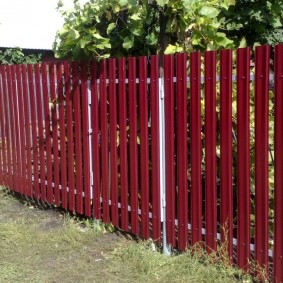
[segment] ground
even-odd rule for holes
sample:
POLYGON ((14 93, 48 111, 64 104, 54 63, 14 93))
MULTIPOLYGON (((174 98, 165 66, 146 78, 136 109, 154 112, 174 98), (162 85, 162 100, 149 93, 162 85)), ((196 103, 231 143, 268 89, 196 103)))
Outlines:
POLYGON ((236 279, 235 275, 239 274, 234 269, 224 268, 217 264, 210 265, 209 262, 201 262, 188 253, 181 255, 168 257, 164 256, 157 251, 155 246, 151 241, 137 243, 135 239, 117 230, 109 232, 107 227, 99 222, 87 219, 80 219, 58 209, 35 204, 0 188, 0 282, 82 282, 251 282, 236 279))

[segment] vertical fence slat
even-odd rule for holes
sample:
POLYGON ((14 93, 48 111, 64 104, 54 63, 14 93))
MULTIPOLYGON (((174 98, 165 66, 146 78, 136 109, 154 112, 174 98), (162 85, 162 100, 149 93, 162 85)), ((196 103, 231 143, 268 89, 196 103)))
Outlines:
POLYGON ((206 214, 205 212, 206 232, 206 241, 208 253, 209 251, 217 249, 217 201, 216 178, 216 51, 209 51, 205 53, 205 171, 206 187, 205 191, 206 193, 205 200, 206 214))
POLYGON ((171 244, 174 248, 176 244, 175 229, 175 177, 174 154, 174 123, 174 84, 173 80, 174 74, 174 59, 173 55, 164 55, 164 79, 165 101, 165 133, 166 139, 165 143, 166 161, 166 166, 165 170, 166 178, 166 220, 167 240, 168 244, 171 244))
POLYGON ((9 110, 11 133, 11 167, 12 171, 11 173, 12 181, 12 185, 11 189, 15 191, 17 191, 17 177, 16 179, 17 172, 16 165, 17 161, 16 154, 16 148, 15 127, 15 119, 14 102, 14 98, 13 83, 11 66, 7 66, 6 68, 7 72, 8 88, 9 110))
POLYGON ((159 57, 156 55, 152 55, 150 61, 150 100, 151 122, 151 161, 152 165, 151 176, 152 203, 152 224, 153 228, 152 235, 153 240, 160 244, 161 240, 161 216, 160 211, 161 207, 160 200, 160 159, 159 130, 159 57))
POLYGON ((143 239, 147 239, 150 237, 149 230, 149 157, 148 134, 148 105, 147 82, 147 59, 144 55, 143 57, 139 57, 139 102, 140 109, 139 107, 140 135, 140 170, 141 204, 141 236, 143 239))
POLYGON ((121 229, 128 231, 128 168, 127 161, 128 163, 127 156, 127 128, 126 130, 127 123, 127 119, 126 96, 126 85, 125 81, 126 77, 126 62, 124 58, 118 58, 118 74, 119 90, 118 88, 119 94, 119 118, 120 140, 120 169, 121 203, 121 229))
POLYGON ((49 102, 49 93, 48 86, 49 82, 48 75, 49 69, 47 64, 43 63, 41 67, 42 67, 42 83, 43 91, 44 113, 44 122, 45 140, 46 162, 47 187, 47 199, 44 194, 43 196, 42 194, 42 200, 45 201, 47 200, 50 203, 54 202, 53 201, 53 193, 52 176, 52 172, 51 139, 51 129, 50 131, 51 122, 49 102))
POLYGON ((71 85, 70 66, 68 62, 64 62, 64 72, 66 99, 66 125, 67 133, 66 131, 67 139, 67 174, 68 196, 68 207, 71 211, 75 211, 75 186, 74 163, 74 138, 73 115, 73 99, 71 89, 71 85))
POLYGON ((82 194, 83 190, 82 167, 82 144, 81 121, 81 100, 79 80, 79 62, 72 62, 72 68, 73 90, 73 97, 74 119, 74 124, 75 146, 75 157, 76 183, 75 181, 76 187, 76 212, 83 214, 83 198, 82 194))
POLYGON ((187 145, 187 79, 186 68, 187 58, 187 54, 176 54, 176 60, 177 98, 176 108, 177 108, 176 118, 177 149, 176 156, 177 154, 177 175, 178 197, 178 248, 181 250, 186 250, 188 243, 188 190, 187 186, 188 182, 187 173, 188 168, 187 161, 188 152, 187 145))
POLYGON ((6 176, 7 184, 6 182, 7 187, 11 188, 11 164, 10 145, 10 128, 9 123, 8 112, 9 106, 8 108, 7 89, 7 78, 6 69, 3 65, 1 68, 1 73, 3 81, 3 109, 5 117, 5 123, 4 132, 6 139, 6 149, 7 161, 6 176))
POLYGON ((237 50, 237 160, 238 206, 238 233, 237 237, 238 241, 237 246, 237 258, 238 266, 247 270, 249 268, 248 264, 250 256, 250 132, 249 120, 250 110, 250 65, 250 52, 249 48, 242 48, 237 50))
MULTIPOLYGON (((60 171, 61 175, 60 180, 61 190, 61 194, 62 198, 61 199, 62 207, 65 209, 69 208, 68 207, 67 192, 67 170, 66 137, 66 128, 65 103, 63 89, 63 78, 62 74, 63 70, 63 64, 58 62, 57 67, 57 78, 58 100, 59 121, 59 125, 60 149, 60 171)), ((66 72, 64 68, 64 84, 66 81, 66 72)))
POLYGON ((32 165, 32 174, 34 190, 34 195, 37 200, 39 197, 39 193, 38 162, 37 140, 36 121, 36 111, 34 83, 34 75, 33 68, 32 64, 27 66, 28 72, 29 94, 30 105, 31 125, 31 140, 32 146, 28 150, 32 151, 31 155, 32 161, 31 159, 32 165))
POLYGON ((20 160, 21 156, 20 148, 19 125, 19 119, 18 115, 19 111, 18 96, 17 79, 16 74, 16 70, 15 65, 11 67, 11 76, 12 82, 13 106, 14 118, 13 122, 15 131, 15 142, 14 140, 15 150, 16 162, 15 166, 16 172, 15 173, 16 186, 15 191, 20 192, 21 191, 21 187, 22 185, 20 181, 21 171, 21 164, 20 160))
MULTIPOLYGON (((2 157, 3 173, 2 171, 3 176, 2 178, 3 180, 2 186, 3 185, 7 186, 7 171, 8 167, 7 158, 7 140, 6 121, 5 112, 7 108, 6 106, 5 108, 5 100, 4 96, 5 92, 4 75, 4 67, 0 65, 1 86, 0 91, 1 98, 0 96, 0 106, 1 116, 0 120, 1 126, 1 145, 2 157)), ((23 161, 22 164, 24 164, 23 161)))
POLYGON ((97 83, 98 74, 97 73, 97 63, 93 61, 91 64, 91 92, 92 96, 91 100, 92 102, 91 109, 92 117, 91 115, 92 133, 92 150, 93 158, 92 156, 93 164, 93 195, 94 199, 93 202, 94 218, 100 219, 101 215, 101 207, 100 194, 101 188, 100 183, 101 185, 100 171, 101 173, 100 164, 100 143, 99 120, 99 95, 97 83))
POLYGON ((60 205, 60 199, 59 178, 59 167, 60 169, 59 163, 58 140, 58 128, 57 107, 58 109, 57 102, 58 104, 57 98, 58 100, 56 89, 56 75, 57 71, 56 64, 52 63, 49 66, 49 72, 50 94, 51 116, 52 128, 52 154, 53 158, 52 159, 52 168, 54 187, 54 200, 51 201, 56 203, 56 205, 60 205))
POLYGON ((190 130, 191 152, 190 150, 191 158, 190 162, 191 166, 191 232, 191 245, 194 245, 202 240, 202 196, 201 173, 201 100, 201 59, 200 52, 192 52, 190 55, 190 130))
POLYGON ((17 79, 18 99, 18 103, 19 127, 18 131, 19 135, 19 142, 18 149, 20 152, 20 165, 19 163, 20 169, 20 174, 19 183, 20 181, 19 191, 22 195, 23 191, 23 189, 25 182, 25 163, 24 165, 25 158, 25 154, 24 143, 25 145, 24 138, 24 115, 23 111, 22 82, 20 66, 16 65, 14 70, 16 74, 17 79))
POLYGON ((231 261, 233 258, 233 198, 232 175, 232 103, 232 50, 221 50, 220 53, 220 151, 220 173, 221 205, 220 217, 221 235, 221 240, 223 244, 227 246, 227 251, 231 261))
POLYGON ((84 203, 85 215, 91 217, 91 211, 90 188, 90 158, 89 153, 90 155, 89 148, 89 122, 88 117, 89 117, 88 113, 89 109, 88 104, 88 73, 87 75, 88 69, 88 63, 84 61, 81 65, 81 78, 82 100, 82 119, 83 153, 83 171, 84 203))
POLYGON ((102 218, 105 223, 110 222, 109 207, 109 199, 110 201, 109 192, 109 180, 108 176, 109 168, 108 137, 108 130, 107 107, 107 100, 106 77, 106 60, 103 60, 100 64, 100 73, 99 77, 100 83, 99 87, 100 93, 100 104, 101 138, 101 166, 102 172, 101 170, 102 177, 101 181, 102 181, 102 205, 103 213, 102 218))
POLYGON ((255 54, 255 222, 255 260, 262 269, 263 267, 267 275, 268 269, 268 240, 269 236, 268 229, 268 211, 269 179, 268 175, 269 170, 268 151, 269 144, 268 129, 268 120, 269 110, 268 106, 269 102, 269 74, 270 46, 262 46, 260 47, 256 47, 255 54))
POLYGON ((44 142, 43 121, 43 97, 41 89, 42 82, 41 69, 39 64, 35 64, 35 80, 36 84, 37 102, 37 110, 38 128, 39 150, 40 175, 40 198, 44 197, 44 200, 46 195, 45 172, 45 153, 44 142))
POLYGON ((29 122, 30 124, 29 116, 29 112, 28 93, 28 89, 27 72, 27 68, 24 64, 21 67, 22 72, 23 88, 23 111, 25 118, 24 117, 25 123, 25 144, 26 158, 25 162, 26 170, 26 178, 24 194, 28 196, 31 196, 32 181, 31 176, 31 164, 30 143, 30 131, 29 122))
POLYGON ((14 102, 13 104, 14 97, 12 72, 11 70, 12 66, 7 66, 7 74, 8 90, 9 110, 10 118, 11 138, 11 157, 12 179, 12 190, 16 190, 17 185, 16 178, 16 162, 17 164, 16 157, 16 146, 15 141, 16 143, 15 134, 15 130, 14 117, 15 119, 14 112, 14 102))
POLYGON ((111 220, 114 226, 119 226, 118 202, 118 165, 117 160, 118 162, 117 149, 117 109, 116 86, 116 59, 112 58, 109 61, 109 100, 110 108, 109 106, 110 118, 109 116, 110 122, 110 170, 111 178, 110 182, 111 182, 110 186, 111 190, 111 220))
POLYGON ((129 145, 130 149, 129 158, 129 162, 130 188, 131 210, 131 230, 136 236, 138 233, 138 173, 137 147, 137 107, 136 84, 136 57, 131 57, 127 60, 129 60, 129 77, 128 75, 129 83, 129 145))
POLYGON ((274 282, 283 282, 283 243, 282 239, 283 231, 283 212, 282 208, 283 204, 283 174, 282 176, 283 168, 283 113, 282 109, 283 105, 283 66, 282 62, 283 54, 283 45, 277 45, 275 48, 274 66, 275 68, 275 119, 274 138, 275 160, 275 200, 274 223, 274 256, 273 260, 274 266, 273 275, 274 282))

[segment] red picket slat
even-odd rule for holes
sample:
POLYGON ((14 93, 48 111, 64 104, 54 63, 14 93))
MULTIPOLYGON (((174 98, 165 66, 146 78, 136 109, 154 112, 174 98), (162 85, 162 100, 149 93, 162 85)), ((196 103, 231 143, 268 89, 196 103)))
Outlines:
POLYGON ((143 57, 139 57, 139 110, 140 132, 140 169, 141 205, 141 236, 143 239, 147 239, 150 237, 149 228, 149 147, 148 143, 149 139, 148 132, 148 104, 147 81, 147 59, 144 55, 143 57))
POLYGON ((11 189, 16 191, 17 182, 16 181, 16 161, 17 163, 16 156, 16 147, 15 140, 16 142, 15 135, 15 127, 14 120, 15 122, 14 113, 13 92, 12 83, 11 70, 11 66, 7 66, 6 68, 7 76, 8 90, 9 110, 9 119, 10 123, 9 128, 10 126, 11 140, 11 169, 12 171, 10 172, 11 176, 11 189))
POLYGON ((0 118, 1 136, 1 159, 1 185, 4 186, 5 186, 6 177, 5 179, 6 173, 6 152, 5 147, 6 143, 5 138, 4 113, 2 109, 3 104, 3 80, 1 72, 1 69, 0 72, 0 118))
POLYGON ((38 159, 37 142, 36 119, 35 104, 36 106, 35 100, 34 79, 33 66, 31 65, 27 65, 28 74, 29 94, 31 122, 31 144, 32 144, 29 150, 31 150, 32 173, 33 183, 33 190, 34 188, 33 194, 37 200, 39 197, 39 188, 38 159))
POLYGON ((37 114, 38 132, 39 154, 39 161, 40 188, 40 197, 41 199, 43 195, 46 196, 45 171, 45 152, 44 143, 43 122, 43 98, 41 88, 41 83, 42 79, 41 74, 41 69, 39 64, 36 64, 35 66, 34 64, 35 72, 36 95, 37 101, 37 114))
POLYGON ((176 243, 175 230, 175 177, 174 154, 174 114, 174 84, 173 80, 174 74, 174 59, 173 55, 165 55, 164 58, 164 74, 165 106, 165 132, 166 140, 165 138, 166 165, 165 169, 166 179, 166 221, 167 243, 175 247, 176 243))
POLYGON ((79 66, 78 62, 72 62, 72 68, 73 90, 73 97, 74 119, 74 124, 75 146, 75 154, 76 186, 76 212, 82 215, 83 211, 83 198, 82 194, 83 190, 82 167, 82 144, 81 121, 81 107, 79 79, 79 66))
POLYGON ((97 81, 98 77, 97 72, 97 63, 93 61, 90 66, 91 74, 91 96, 92 94, 91 103, 91 113, 92 136, 92 145, 93 177, 93 208, 94 218, 99 219, 101 218, 101 203, 100 199, 101 191, 101 182, 100 171, 101 173, 100 164, 100 142, 99 119, 99 95, 97 81))
POLYGON ((90 158, 89 153, 90 155, 89 146, 89 120, 88 122, 89 117, 88 88, 88 63, 84 61, 81 65, 81 87, 82 95, 81 93, 82 99, 82 130, 83 152, 83 176, 84 198, 84 214, 89 217, 91 216, 91 208, 90 189, 91 191, 90 182, 90 158))
POLYGON ((54 202, 53 201, 53 196, 52 173, 52 166, 51 145, 51 132, 50 128, 51 124, 50 110, 49 103, 50 99, 49 96, 48 85, 49 81, 48 76, 49 69, 47 64, 43 63, 41 67, 42 73, 42 84, 43 92, 44 114, 44 122, 45 140, 46 162, 47 187, 47 199, 46 196, 43 191, 42 194, 42 200, 45 201, 47 200, 50 203, 54 202))
POLYGON ((232 50, 221 50, 220 53, 220 151, 220 178, 221 200, 220 222, 221 230, 221 240, 223 244, 227 246, 227 251, 231 261, 233 257, 233 197, 232 174, 232 50))
POLYGON ((202 196, 201 173, 201 101, 200 103, 201 95, 201 59, 200 52, 192 52, 190 55, 190 131, 191 151, 190 149, 191 158, 190 162, 191 166, 191 245, 194 245, 202 240, 202 196))
POLYGON ((137 147, 137 105, 136 82, 136 57, 131 57, 127 60, 129 60, 129 73, 128 77, 129 83, 129 151, 130 149, 129 156, 129 165, 130 187, 131 211, 131 230, 136 236, 139 230, 138 223, 138 170, 137 147))
POLYGON ((7 186, 7 171, 8 167, 7 160, 7 138, 6 123, 5 112, 7 109, 7 107, 5 107, 5 100, 4 96, 5 92, 4 87, 5 89, 4 79, 4 75, 3 71, 4 69, 1 65, 0 68, 1 83, 0 94, 0 109, 1 113, 0 115, 1 131, 1 138, 2 164, 3 168, 2 175, 3 173, 2 180, 2 185, 7 186))
POLYGON ((27 69, 26 65, 22 65, 21 68, 22 72, 23 88, 23 111, 25 118, 24 117, 25 123, 25 144, 26 158, 25 162, 26 166, 26 180, 25 185, 24 194, 28 196, 31 196, 32 181, 31 174, 31 162, 30 141, 30 128, 29 124, 30 124, 29 112, 28 91, 27 70, 27 69))
POLYGON ((275 70, 275 81, 274 90, 275 100, 274 105, 275 109, 274 128, 274 136, 275 166, 274 175, 275 185, 275 198, 274 221, 274 245, 273 264, 274 268, 273 273, 273 278, 274 282, 283 282, 283 243, 282 239, 283 233, 283 212, 282 208, 283 202, 283 174, 282 176, 283 168, 283 113, 282 109, 283 105, 283 66, 282 62, 283 54, 283 45, 277 45, 275 48, 274 64, 275 70))
POLYGON ((119 127, 120 131, 119 135, 120 143, 119 149, 120 147, 120 180, 121 202, 121 229, 128 231, 128 166, 127 161, 128 163, 127 150, 127 119, 126 96, 126 62, 124 58, 118 58, 118 80, 119 86, 118 84, 119 106, 118 104, 119 110, 119 127))
POLYGON ((54 187, 54 200, 52 200, 56 205, 60 205, 59 172, 59 163, 58 140, 58 129, 57 106, 57 99, 58 99, 56 91, 56 66, 54 63, 50 63, 52 64, 49 64, 49 72, 50 94, 50 101, 51 111, 52 135, 51 133, 52 139, 52 154, 53 152, 52 159, 52 168, 54 187))
MULTIPOLYGON (((60 145, 59 144, 60 152, 60 175, 61 195, 61 199, 62 207, 65 209, 69 208, 68 207, 67 192, 67 164, 66 141, 66 123, 64 99, 63 84, 63 65, 62 63, 58 63, 56 68, 57 70, 57 81, 58 101, 59 123, 59 135, 57 135, 61 138, 59 139, 60 145)), ((66 79, 65 69, 64 72, 64 83, 66 79)))
POLYGON ((19 129, 18 127, 18 132, 19 138, 18 136, 19 143, 17 147, 20 154, 19 161, 20 170, 19 168, 20 175, 19 178, 19 191, 22 195, 23 191, 23 187, 25 183, 25 167, 24 163, 25 157, 24 159, 25 154, 24 143, 25 145, 24 138, 24 132, 23 109, 22 104, 23 106, 22 87, 22 81, 20 67, 19 65, 16 65, 14 71, 16 74, 17 79, 16 81, 17 85, 18 109, 18 123, 19 129))
POLYGON ((19 110, 18 97, 17 85, 16 80, 17 82, 16 74, 16 70, 14 65, 12 65, 10 71, 11 69, 12 88, 13 104, 13 122, 15 134, 15 142, 14 140, 16 162, 15 165, 15 172, 14 176, 15 180, 15 189, 16 193, 21 191, 20 187, 21 187, 20 177, 21 173, 20 155, 20 151, 19 130, 19 119, 18 114, 19 110))
POLYGON ((159 138, 159 75, 159 56, 153 55, 150 60, 150 101, 151 123, 151 161, 152 165, 151 174, 152 206, 152 239, 158 243, 162 242, 161 241, 161 216, 160 212, 161 208, 160 199, 160 156, 159 149, 160 151, 159 138))
MULTIPOLYGON (((70 67, 69 63, 65 62, 64 65, 64 74, 66 105, 66 121, 67 153, 67 174, 68 196, 68 209, 74 212, 75 210, 75 190, 74 161, 74 138, 73 115, 73 99, 71 89, 71 85, 70 67)), ((63 197, 64 199, 64 194, 63 197)))
POLYGON ((250 132, 249 122, 250 116, 250 73, 250 52, 249 48, 241 48, 237 50, 237 126, 237 165, 238 203, 238 219, 237 252, 237 258, 238 266, 247 270, 249 269, 250 247, 250 132))
POLYGON ((112 58, 109 61, 109 107, 110 139, 110 178, 111 200, 111 220, 114 226, 119 226, 118 203, 118 166, 117 143, 117 110, 116 87, 116 59, 112 58))
POLYGON ((109 170, 108 141, 108 130, 107 107, 107 101, 106 78, 106 60, 103 60, 100 64, 100 73, 99 77, 100 83, 99 87, 100 93, 100 105, 101 139, 101 166, 102 172, 101 170, 102 176, 102 203, 103 215, 102 219, 106 223, 110 221, 109 210, 109 199, 110 201, 109 192, 109 185, 108 174, 109 170))
POLYGON ((269 74, 270 46, 262 46, 260 47, 256 47, 255 52, 255 222, 255 259, 259 266, 264 269, 267 275, 268 269, 268 213, 269 177, 268 171, 269 173, 268 149, 269 145, 268 140, 269 139, 268 135, 269 95, 269 74))
POLYGON ((205 215, 206 229, 206 239, 207 251, 216 250, 217 248, 217 201, 216 178, 216 51, 209 51, 205 53, 205 173, 206 185, 205 189, 206 195, 205 205, 206 211, 205 215))
POLYGON ((176 120, 177 118, 176 125, 177 151, 176 153, 177 157, 177 175, 178 197, 178 242, 178 248, 181 250, 186 250, 188 243, 188 186, 187 188, 188 180, 187 175, 188 165, 187 158, 188 154, 187 141, 187 76, 186 72, 187 54, 176 54, 176 73, 177 87, 176 85, 177 94, 176 109, 177 107, 176 120))

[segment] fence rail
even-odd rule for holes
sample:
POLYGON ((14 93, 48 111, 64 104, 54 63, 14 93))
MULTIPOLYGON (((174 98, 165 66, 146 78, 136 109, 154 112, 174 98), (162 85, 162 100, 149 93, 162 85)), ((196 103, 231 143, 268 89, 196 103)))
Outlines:
POLYGON ((269 46, 257 47, 251 62, 251 51, 247 48, 200 53, 164 55, 163 66, 164 73, 159 70, 159 56, 110 59, 99 62, 58 62, 30 65, 0 66, 0 184, 23 195, 61 206, 71 211, 108 222, 145 239, 151 238, 162 244, 167 252, 170 246, 183 251, 199 242, 204 243, 208 253, 216 249, 220 241, 224 243, 231 261, 240 267, 262 277, 254 266, 258 265, 275 282, 283 282, 283 113, 283 45, 277 45, 272 53, 269 46))

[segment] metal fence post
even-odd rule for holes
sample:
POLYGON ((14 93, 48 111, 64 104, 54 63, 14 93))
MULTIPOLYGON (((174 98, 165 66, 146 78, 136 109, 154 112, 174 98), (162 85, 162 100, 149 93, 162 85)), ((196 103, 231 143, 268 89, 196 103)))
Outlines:
POLYGON ((159 79, 159 141, 160 147, 159 145, 160 155, 159 153, 160 159, 160 193, 161 199, 160 197, 161 205, 161 218, 163 234, 162 241, 163 239, 163 254, 168 255, 172 254, 171 253, 171 249, 167 242, 166 229, 166 192, 165 163, 166 162, 165 155, 165 126, 164 99, 165 95, 164 88, 164 83, 163 70, 160 72, 161 76, 159 79))

